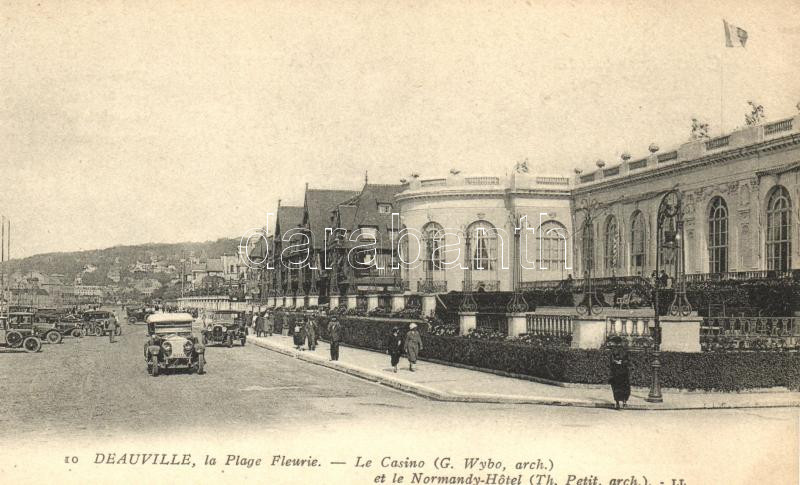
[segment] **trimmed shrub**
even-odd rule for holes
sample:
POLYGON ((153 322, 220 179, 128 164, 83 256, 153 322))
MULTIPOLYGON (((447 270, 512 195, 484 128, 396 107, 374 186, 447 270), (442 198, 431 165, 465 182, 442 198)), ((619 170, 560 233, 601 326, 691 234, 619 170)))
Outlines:
MULTIPOLYGON (((425 322, 416 322, 424 341, 420 357, 447 362, 571 383, 605 384, 609 377, 608 352, 603 350, 582 350, 536 345, 519 340, 489 340, 435 334, 437 325, 430 330, 425 322)), ((717 352, 695 353, 661 352, 661 386, 673 388, 729 391, 778 386, 800 389, 800 352, 717 352)), ((340 317, 344 343, 383 352, 392 327, 398 326, 403 334, 407 331, 409 321, 340 317)), ((652 353, 648 352, 630 352, 631 385, 646 387, 650 385, 652 353)), ((327 339, 327 318, 322 317, 319 325, 322 338, 327 339)))

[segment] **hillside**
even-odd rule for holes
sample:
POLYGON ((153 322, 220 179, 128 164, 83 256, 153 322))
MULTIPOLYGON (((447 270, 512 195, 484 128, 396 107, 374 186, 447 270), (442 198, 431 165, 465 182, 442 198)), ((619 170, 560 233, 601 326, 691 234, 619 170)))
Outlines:
POLYGON ((127 276, 129 267, 139 261, 147 263, 157 260, 180 267, 181 259, 193 255, 200 259, 220 257, 224 253, 235 253, 240 239, 221 238, 215 241, 162 244, 148 244, 125 246, 117 246, 103 249, 72 252, 61 252, 40 254, 21 259, 12 259, 3 265, 4 272, 8 274, 17 271, 24 272, 36 270, 48 274, 60 274, 65 276, 64 281, 70 281, 86 267, 90 265, 97 268, 92 273, 83 273, 83 283, 91 285, 112 284, 106 277, 110 269, 117 269, 122 277, 127 276))

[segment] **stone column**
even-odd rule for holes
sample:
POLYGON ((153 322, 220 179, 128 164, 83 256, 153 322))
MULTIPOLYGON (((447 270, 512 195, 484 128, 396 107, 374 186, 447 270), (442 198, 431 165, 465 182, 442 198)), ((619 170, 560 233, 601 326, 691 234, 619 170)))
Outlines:
POLYGON ((340 298, 338 294, 334 295, 335 294, 331 294, 329 300, 329 309, 333 309, 339 306, 340 302, 340 298))
POLYGON ((392 305, 392 310, 395 311, 401 310, 405 308, 405 296, 402 294, 394 294, 391 301, 392 305))
POLYGON ((660 319, 661 333, 661 351, 688 352, 694 353, 701 352, 700 339, 700 327, 704 318, 694 315, 685 317, 663 316, 660 319))
POLYGON ((346 298, 347 298, 347 307, 348 309, 357 307, 357 295, 353 294, 348 294, 346 298))
POLYGON ((318 301, 319 303, 318 297, 319 299, 318 294, 314 293, 310 294, 309 297, 308 306, 318 306, 318 301))
POLYGON ((369 311, 374 309, 378 307, 379 301, 379 296, 376 294, 370 294, 367 298, 367 310, 369 311))
POLYGON ((604 318, 592 317, 582 317, 574 318, 572 323, 573 329, 571 348, 582 349, 600 349, 605 342, 606 338, 606 321, 604 318))
POLYGON ((527 332, 527 328, 526 313, 507 313, 508 335, 510 337, 516 337, 522 334, 527 332))
POLYGON ((301 309, 305 307, 305 297, 303 294, 299 294, 295 296, 295 307, 301 309))
POLYGON ((422 296, 422 316, 423 318, 431 316, 435 313, 436 305, 436 299, 435 295, 430 294, 426 294, 422 296))
POLYGON ((459 312, 459 335, 467 335, 469 332, 477 327, 477 313, 473 312, 459 312))

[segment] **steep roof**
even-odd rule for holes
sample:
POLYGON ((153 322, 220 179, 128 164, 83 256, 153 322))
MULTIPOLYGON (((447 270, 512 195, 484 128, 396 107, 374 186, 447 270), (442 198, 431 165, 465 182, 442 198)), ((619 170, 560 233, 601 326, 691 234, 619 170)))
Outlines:
POLYGON ((304 208, 299 206, 279 206, 276 218, 276 230, 275 237, 279 240, 285 232, 302 224, 303 220, 304 208), (280 228, 281 234, 277 234, 277 228, 280 228))
POLYGON ((344 201, 351 199, 359 194, 359 191, 345 190, 307 189, 305 194, 304 225, 312 232, 312 243, 314 249, 322 249, 324 240, 326 228, 332 227, 330 215, 331 209, 344 201))
POLYGON ((391 247, 389 231, 391 224, 391 216, 394 209, 394 201, 395 195, 404 190, 405 185, 371 184, 365 184, 360 193, 351 199, 340 204, 332 212, 337 216, 339 225, 349 232, 357 229, 361 226, 373 226, 377 228, 378 242, 377 247, 381 249, 387 249, 391 247), (392 210, 385 213, 379 212, 379 204, 393 204, 392 210))
POLYGON ((206 270, 209 272, 223 272, 223 264, 221 258, 214 259, 208 259, 206 263, 206 270))

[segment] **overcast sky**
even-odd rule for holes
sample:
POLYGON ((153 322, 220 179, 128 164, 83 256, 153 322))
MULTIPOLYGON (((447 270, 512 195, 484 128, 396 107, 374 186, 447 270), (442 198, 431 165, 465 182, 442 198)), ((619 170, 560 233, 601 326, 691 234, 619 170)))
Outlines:
POLYGON ((598 158, 614 163, 624 150, 639 157, 654 140, 664 148, 685 142, 693 115, 709 121, 715 134, 742 124, 748 98, 762 103, 770 120, 793 115, 800 100, 800 4, 796 0, 745 2, 516 2, 417 2, 193 1, 65 2, 3 2, 0 6, 0 212, 12 220, 12 254, 17 257, 50 251, 100 248, 120 244, 204 240, 237 235, 263 223, 279 197, 286 204, 301 204, 305 181, 313 187, 359 188, 367 170, 370 181, 392 183, 414 171, 435 177, 454 167, 470 173, 507 173, 516 161, 528 157, 535 172, 568 175, 576 167, 591 168, 598 158), (747 49, 724 49, 723 18, 749 31, 747 49))

